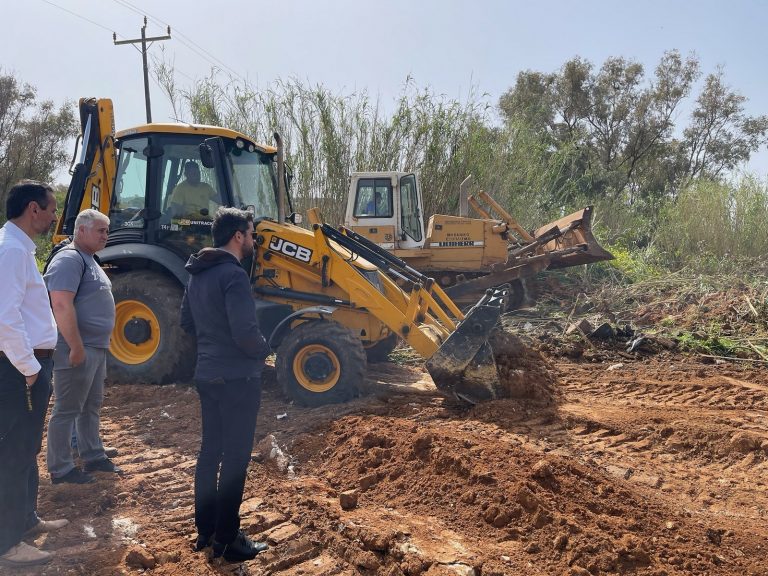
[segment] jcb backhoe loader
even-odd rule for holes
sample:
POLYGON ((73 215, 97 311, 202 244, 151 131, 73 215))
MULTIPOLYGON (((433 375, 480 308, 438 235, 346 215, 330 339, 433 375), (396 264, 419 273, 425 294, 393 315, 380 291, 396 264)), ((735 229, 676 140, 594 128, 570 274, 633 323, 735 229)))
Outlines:
POLYGON ((462 304, 472 303, 488 288, 509 283, 512 287, 507 308, 515 308, 523 304, 526 296, 522 280, 549 268, 561 268, 611 259, 612 255, 600 246, 591 232, 592 206, 587 207, 529 233, 487 193, 481 191, 477 198, 469 195, 467 202, 481 218, 433 214, 424 227, 421 189, 415 174, 402 172, 356 172, 351 175, 344 225, 353 237, 364 237, 390 252, 416 269, 435 278, 455 302, 462 304))
POLYGON ((500 393, 493 352, 487 339, 505 303, 505 289, 487 291, 466 316, 433 281, 371 242, 355 239, 326 224, 316 211, 311 211, 312 231, 297 226, 299 216, 286 210, 290 203, 279 135, 276 147, 258 145, 245 135, 221 127, 175 124, 148 124, 115 133, 112 101, 92 98, 80 100, 81 149, 53 241, 72 235, 77 212, 90 206, 110 216, 110 239, 99 256, 112 281, 117 310, 108 366, 110 381, 160 383, 188 377, 194 364, 194 344, 179 328, 180 303, 187 276, 184 265, 190 254, 211 243, 211 219, 218 205, 235 206, 254 213, 256 254, 246 268, 251 271, 254 299, 264 332, 276 355, 277 377, 290 397, 302 404, 313 405, 344 400, 354 395, 366 368, 366 354, 389 350, 400 337, 423 356, 438 388, 473 401, 494 398, 500 393), (206 194, 185 204, 176 193, 188 163, 197 164, 206 194))

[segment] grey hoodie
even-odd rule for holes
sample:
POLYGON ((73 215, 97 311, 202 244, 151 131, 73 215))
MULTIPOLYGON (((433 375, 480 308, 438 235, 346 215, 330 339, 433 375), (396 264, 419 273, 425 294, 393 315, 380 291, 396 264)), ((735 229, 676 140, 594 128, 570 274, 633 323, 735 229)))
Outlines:
POLYGON ((205 248, 190 257, 185 267, 191 275, 183 297, 181 313, 181 325, 184 330, 197 337, 197 359, 194 380, 235 379, 259 376, 266 357, 271 351, 259 328, 253 297, 248 276, 234 255, 224 250, 216 248, 205 248))

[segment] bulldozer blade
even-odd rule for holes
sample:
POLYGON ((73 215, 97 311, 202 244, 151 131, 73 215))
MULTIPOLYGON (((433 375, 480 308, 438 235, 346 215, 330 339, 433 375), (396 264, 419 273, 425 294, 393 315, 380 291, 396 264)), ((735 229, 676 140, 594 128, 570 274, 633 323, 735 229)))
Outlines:
POLYGON ((437 388, 444 392, 453 394, 462 399, 473 403, 497 398, 499 380, 492 347, 487 340, 506 305, 509 289, 509 285, 489 290, 473 308, 469 310, 463 321, 425 364, 437 388))
POLYGON ((587 207, 539 228, 533 233, 536 238, 551 231, 553 227, 567 230, 564 234, 550 241, 540 249, 545 253, 556 253, 551 255, 549 269, 561 268, 592 263, 605 260, 610 260, 615 257, 600 245, 593 235, 591 225, 593 206, 587 207), (557 252, 575 246, 582 246, 580 250, 568 252, 562 252, 558 257, 557 252))

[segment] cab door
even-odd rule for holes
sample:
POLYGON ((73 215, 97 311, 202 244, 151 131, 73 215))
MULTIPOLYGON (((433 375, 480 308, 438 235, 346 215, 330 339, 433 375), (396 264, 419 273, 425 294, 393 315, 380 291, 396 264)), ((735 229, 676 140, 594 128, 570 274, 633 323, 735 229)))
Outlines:
POLYGON ((417 184, 417 180, 415 174, 407 174, 400 177, 399 182, 399 194, 397 195, 399 207, 399 229, 397 237, 397 248, 404 249, 422 248, 424 244, 424 230, 422 212, 422 203, 417 184))
POLYGON ((148 239, 146 232, 148 219, 147 192, 150 178, 149 137, 145 135, 121 140, 118 144, 118 161, 113 193, 109 210, 110 226, 110 234, 108 245, 118 243, 133 242, 146 243, 148 239))

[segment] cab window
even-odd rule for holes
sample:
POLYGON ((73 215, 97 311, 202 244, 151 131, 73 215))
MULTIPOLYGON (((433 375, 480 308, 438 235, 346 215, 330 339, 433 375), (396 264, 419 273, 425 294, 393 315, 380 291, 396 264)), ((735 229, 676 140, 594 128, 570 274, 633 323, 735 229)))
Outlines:
POLYGON ((354 209, 354 216, 363 218, 370 217, 380 218, 393 216, 392 205, 392 188, 390 179, 383 179, 363 178, 358 180, 354 209))
POLYGON ((148 143, 147 138, 138 138, 123 142, 120 151, 115 186, 110 213, 111 229, 126 228, 143 228, 145 224, 144 215, 148 164, 148 160, 144 153, 148 143))
POLYGON ((414 240, 418 242, 422 240, 422 231, 421 216, 419 212, 419 207, 415 176, 412 174, 401 177, 400 184, 401 224, 402 231, 414 240))
POLYGON ((211 221, 215 212, 223 203, 219 189, 215 169, 204 167, 201 162, 197 143, 183 144, 169 144, 164 145, 164 153, 161 160, 161 188, 162 194, 161 211, 172 219, 181 219, 193 221, 211 221))

